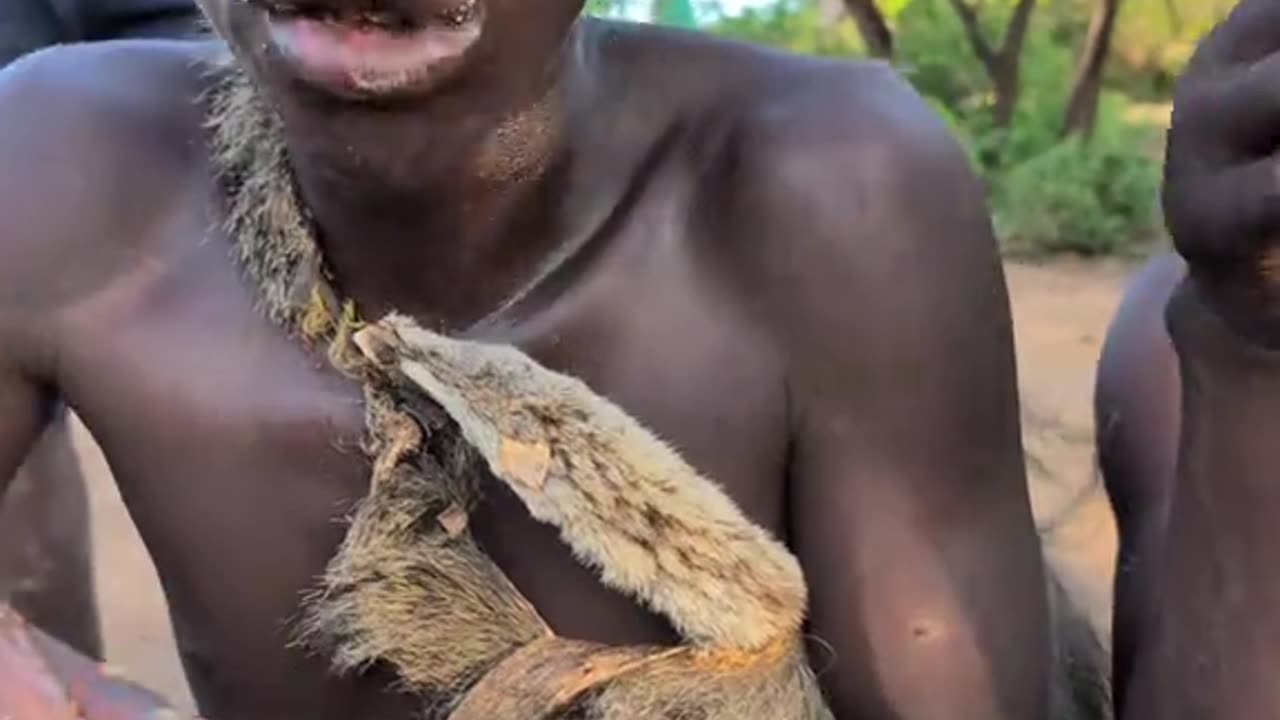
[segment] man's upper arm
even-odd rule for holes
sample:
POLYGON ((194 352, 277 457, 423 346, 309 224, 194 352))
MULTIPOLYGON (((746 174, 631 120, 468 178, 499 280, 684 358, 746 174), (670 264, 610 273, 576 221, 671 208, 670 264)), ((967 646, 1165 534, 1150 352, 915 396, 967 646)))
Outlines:
POLYGON ((13 130, 14 123, 5 121, 13 106, 3 104, 13 99, 12 93, 5 93, 5 74, 0 72, 0 218, 5 219, 0 225, 0 500, 45 423, 49 407, 49 396, 32 377, 31 367, 39 353, 34 346, 40 344, 29 330, 40 323, 40 312, 26 301, 31 298, 32 286, 24 276, 33 245, 29 235, 32 230, 13 193, 17 183, 13 176, 22 158, 15 152, 10 152, 21 139, 12 131, 6 136, 5 129, 13 130))
POLYGON ((760 141, 767 179, 744 203, 751 225, 741 229, 757 252, 758 289, 787 359, 793 449, 791 539, 810 581, 812 631, 834 651, 826 685, 838 717, 983 718, 1040 718, 1048 654, 1041 566, 1022 465, 1011 323, 1004 281, 980 186, 957 146, 918 99, 896 79, 861 77, 844 95, 828 84, 825 99, 774 116, 781 137, 760 141))
MULTIPOLYGON (((51 406, 51 395, 19 369, 10 365, 0 364, 0 502, 3 498, 4 491, 48 420, 51 406)), ((0 357, 5 353, 0 348, 0 357)))
POLYGON ((86 226, 105 232, 102 213, 87 198, 102 155, 90 152, 96 140, 88 129, 95 121, 92 104, 70 89, 71 79, 83 73, 85 65, 68 61, 82 53, 47 49, 24 58, 0 72, 0 365, 0 490, 8 483, 49 418, 54 402, 56 317, 60 306, 72 296, 67 289, 82 273, 75 266, 94 264, 77 241, 86 226))

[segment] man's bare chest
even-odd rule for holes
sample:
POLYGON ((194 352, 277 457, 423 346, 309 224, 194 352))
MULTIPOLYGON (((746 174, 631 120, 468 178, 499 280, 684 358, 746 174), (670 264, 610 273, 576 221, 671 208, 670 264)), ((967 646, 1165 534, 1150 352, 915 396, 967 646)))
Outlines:
MULTIPOLYGON (((208 240, 127 276, 69 318, 62 364, 64 390, 103 447, 136 521, 176 602, 204 608, 212 627, 241 623, 262 627, 294 613, 299 592, 313 583, 342 537, 342 517, 367 490, 367 467, 359 446, 364 421, 360 390, 331 370, 323 359, 260 317, 224 246, 208 240), (226 581, 254 589, 239 602, 206 600, 224 594, 226 581)), ((482 339, 519 345, 547 366, 579 377, 668 440, 705 474, 723 483, 743 508, 765 526, 776 529, 781 514, 785 457, 784 394, 770 354, 702 301, 698 289, 659 276, 632 284, 585 281, 542 309, 524 313, 519 321, 482 330, 482 339)), ((602 589, 548 530, 495 487, 473 526, 486 548, 554 625, 604 640, 650 639, 656 631, 629 602, 602 589), (598 600, 599 613, 580 613, 583 598, 598 600)))

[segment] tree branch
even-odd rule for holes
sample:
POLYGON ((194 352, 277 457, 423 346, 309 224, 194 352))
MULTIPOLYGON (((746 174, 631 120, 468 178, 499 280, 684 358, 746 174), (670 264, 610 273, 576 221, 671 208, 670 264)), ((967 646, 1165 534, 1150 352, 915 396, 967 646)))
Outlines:
POLYGON ((998 59, 997 55, 983 34, 976 11, 964 0, 949 0, 960 20, 966 35, 975 54, 987 69, 990 74, 994 76, 997 72, 998 59))
POLYGON ((1010 19, 999 55, 1002 60, 1006 62, 1011 58, 1017 58, 1021 53, 1029 29, 1030 23, 1036 0, 1020 0, 1010 19))
POLYGON ((1064 117, 1062 135, 1081 133, 1086 139, 1090 136, 1094 127, 1101 88, 1103 71, 1110 53, 1115 26, 1122 0, 1097 0, 1097 4, 1080 58, 1064 117))
POLYGON ((844 5, 857 26, 871 54, 877 57, 889 59, 894 56, 894 39, 891 31, 883 15, 879 10, 874 0, 843 0, 844 5))

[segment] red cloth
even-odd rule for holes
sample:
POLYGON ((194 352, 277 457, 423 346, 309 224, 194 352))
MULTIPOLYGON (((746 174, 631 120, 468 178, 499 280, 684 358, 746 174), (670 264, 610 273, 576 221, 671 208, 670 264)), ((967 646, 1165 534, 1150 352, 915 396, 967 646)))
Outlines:
POLYGON ((176 712, 159 696, 120 678, 107 666, 84 657, 26 623, 11 610, 0 606, 0 717, 21 720, 185 720, 185 716, 176 712))

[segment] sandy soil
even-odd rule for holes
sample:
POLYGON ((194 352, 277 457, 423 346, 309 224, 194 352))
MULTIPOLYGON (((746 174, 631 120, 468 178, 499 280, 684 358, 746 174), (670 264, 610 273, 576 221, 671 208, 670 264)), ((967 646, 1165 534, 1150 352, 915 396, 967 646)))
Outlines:
MULTIPOLYGON (((1008 270, 1017 336, 1027 447, 1033 459, 1031 477, 1033 501, 1041 527, 1047 527, 1049 553, 1068 581, 1068 585, 1101 627, 1108 625, 1111 568, 1115 547, 1115 530, 1093 466, 1090 407, 1094 368, 1107 321, 1117 303, 1127 269, 1118 265, 1056 263, 1047 266, 1009 265, 1008 270)), ((100 454, 81 427, 76 436, 91 484, 99 587, 109 659, 125 668, 136 679, 191 706, 167 627, 165 606, 151 566, 114 489, 100 454)))
POLYGON ((1011 265, 1007 267, 1015 325, 1023 416, 1024 440, 1029 458, 1028 473, 1033 504, 1051 558, 1076 598, 1104 632, 1109 630, 1111 585, 1117 541, 1113 518, 1094 463, 1092 407, 1094 371, 1107 325, 1118 303, 1132 266, 1058 262, 1048 266, 1011 265))

